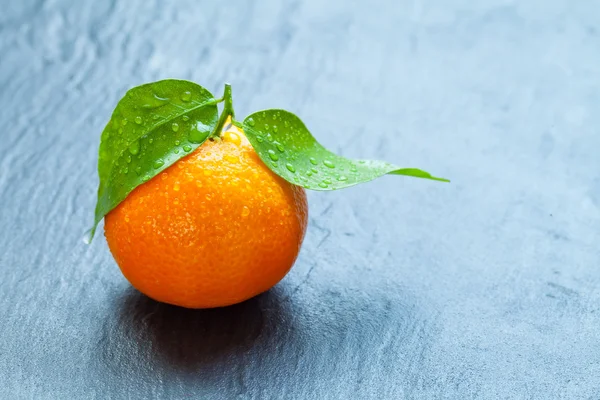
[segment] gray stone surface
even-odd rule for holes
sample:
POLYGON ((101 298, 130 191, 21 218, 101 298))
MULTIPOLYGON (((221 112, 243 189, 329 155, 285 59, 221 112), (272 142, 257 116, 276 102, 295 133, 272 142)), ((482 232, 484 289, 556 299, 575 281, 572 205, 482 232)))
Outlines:
POLYGON ((121 1, 2 0, 0 8, 0 399, 140 399, 144 398, 275 399, 600 399, 600 134, 600 8, 597 1, 537 0, 340 1, 121 1), (122 277, 101 235, 88 247, 80 239, 91 223, 97 183, 96 162, 99 135, 117 101, 131 86, 168 77, 191 79, 220 94, 224 81, 232 82, 237 113, 242 116, 261 108, 280 107, 298 113, 322 142, 343 155, 380 158, 452 178, 450 185, 393 176, 336 193, 309 193, 311 224, 295 269, 273 290, 245 303, 221 310, 193 311, 158 304, 136 293, 122 277))

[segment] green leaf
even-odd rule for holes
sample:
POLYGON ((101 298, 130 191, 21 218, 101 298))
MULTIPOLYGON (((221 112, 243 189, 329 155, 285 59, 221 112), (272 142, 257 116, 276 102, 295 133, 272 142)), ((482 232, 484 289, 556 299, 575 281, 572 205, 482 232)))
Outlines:
POLYGON ((254 113, 247 117, 243 122, 242 129, 263 162, 275 173, 289 182, 312 190, 334 190, 344 188, 372 180, 386 174, 402 175, 448 182, 447 179, 435 177, 424 171, 413 168, 401 168, 397 166, 383 161, 362 160, 353 160, 333 154, 316 141, 304 124, 296 115, 284 110, 273 109, 254 113))
POLYGON ((215 129, 218 119, 217 101, 209 91, 194 83, 181 80, 164 80, 133 88, 120 100, 101 136, 98 165, 99 185, 94 224, 87 239, 91 240, 97 225, 104 216, 126 198, 133 189, 152 178, 201 145, 215 129))

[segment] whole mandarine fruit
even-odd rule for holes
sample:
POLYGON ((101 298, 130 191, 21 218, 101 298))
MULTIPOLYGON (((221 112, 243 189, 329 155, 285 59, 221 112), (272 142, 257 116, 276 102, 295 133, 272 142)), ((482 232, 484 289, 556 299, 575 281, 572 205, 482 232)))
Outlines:
POLYGON ((224 131, 221 139, 208 140, 190 155, 178 161, 159 175, 134 189, 116 208, 105 216, 105 234, 110 250, 124 275, 135 288, 155 300, 189 308, 205 308, 225 306, 243 301, 269 289, 283 278, 293 265, 304 237, 307 223, 307 201, 304 189, 289 183, 276 175, 265 166, 241 131, 233 126, 224 131))

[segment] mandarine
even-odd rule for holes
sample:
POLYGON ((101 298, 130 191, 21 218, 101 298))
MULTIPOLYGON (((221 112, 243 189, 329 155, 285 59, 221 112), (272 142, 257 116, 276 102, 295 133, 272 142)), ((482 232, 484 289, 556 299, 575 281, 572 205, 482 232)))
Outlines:
POLYGON ((157 176, 133 190, 116 208, 105 216, 105 234, 110 250, 124 275, 134 287, 155 300, 189 308, 207 308, 225 306, 243 301, 269 289, 283 278, 292 266, 298 254, 306 230, 308 207, 304 189, 289 183, 276 175, 262 162, 241 130, 231 126, 223 132, 221 139, 208 140, 191 154, 181 159, 157 176))

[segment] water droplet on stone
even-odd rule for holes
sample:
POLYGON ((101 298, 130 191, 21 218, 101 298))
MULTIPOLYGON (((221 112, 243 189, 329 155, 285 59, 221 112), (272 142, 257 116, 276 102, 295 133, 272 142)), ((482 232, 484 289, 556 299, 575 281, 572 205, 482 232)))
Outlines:
POLYGON ((252 127, 256 126, 255 125, 255 122, 253 118, 248 118, 247 121, 248 125, 252 127))
POLYGON ((268 154, 269 158, 273 161, 275 161, 279 160, 279 156, 271 149, 268 150, 268 154))
POLYGON ((174 132, 177 132, 179 129, 179 124, 175 122, 173 123, 172 123, 171 127, 174 132))
POLYGON ((185 102, 189 102, 191 99, 192 95, 190 91, 184 91, 181 96, 181 100, 185 102))
POLYGON ((324 160, 323 163, 326 167, 331 168, 335 168, 335 167, 334 163, 328 160, 324 160))
POLYGON ((142 123, 142 118, 140 116, 136 116, 135 119, 135 123, 139 125, 140 124, 142 123))
POLYGON ((290 172, 295 173, 296 171, 295 167, 292 164, 288 163, 287 162, 286 167, 290 172))

